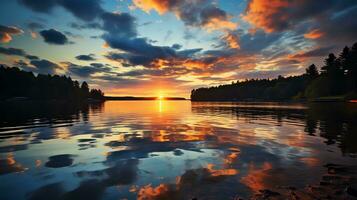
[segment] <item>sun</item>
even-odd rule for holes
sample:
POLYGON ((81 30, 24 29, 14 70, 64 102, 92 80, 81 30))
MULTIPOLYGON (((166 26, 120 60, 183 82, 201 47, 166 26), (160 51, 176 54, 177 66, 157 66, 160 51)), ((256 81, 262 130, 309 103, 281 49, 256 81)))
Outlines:
POLYGON ((164 95, 162 91, 159 91, 157 94, 157 99, 160 100, 164 100, 165 99, 164 95))

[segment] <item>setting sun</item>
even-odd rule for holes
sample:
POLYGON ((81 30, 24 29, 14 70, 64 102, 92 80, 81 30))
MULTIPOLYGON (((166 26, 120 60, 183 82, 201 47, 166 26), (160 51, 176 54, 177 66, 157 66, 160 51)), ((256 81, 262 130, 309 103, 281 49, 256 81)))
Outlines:
POLYGON ((157 93, 157 98, 158 100, 162 100, 165 99, 164 95, 162 91, 163 90, 159 90, 157 93))

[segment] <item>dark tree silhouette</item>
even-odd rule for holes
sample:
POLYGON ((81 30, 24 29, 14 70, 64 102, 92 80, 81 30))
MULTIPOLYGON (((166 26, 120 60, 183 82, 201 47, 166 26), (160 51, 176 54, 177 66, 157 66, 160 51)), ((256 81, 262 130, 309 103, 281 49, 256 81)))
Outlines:
POLYGON ((88 98, 89 96, 89 87, 87 83, 87 82, 84 81, 81 86, 81 94, 83 98, 88 98))
POLYGON ((349 60, 349 64, 346 68, 347 72, 346 74, 348 79, 351 84, 352 88, 355 91, 353 92, 357 92, 357 43, 355 43, 352 47, 350 53, 349 60))
POLYGON ((305 72, 306 70, 306 74, 309 79, 312 80, 318 77, 319 75, 319 73, 317 67, 316 68, 315 64, 310 65, 308 68, 306 68, 305 72))
POLYGON ((50 100, 54 99, 59 100, 76 100, 81 101, 85 100, 89 97, 91 98, 104 99, 104 93, 99 90, 94 91, 98 91, 90 94, 88 84, 85 82, 82 83, 81 88, 78 81, 73 81, 70 77, 54 75, 49 75, 39 74, 36 76, 31 72, 26 72, 19 69, 15 67, 6 67, 0 66, 0 99, 23 98, 39 100, 50 100))
POLYGON ((327 77, 328 83, 328 87, 330 90, 330 94, 333 95, 338 95, 344 92, 343 90, 344 88, 344 72, 341 66, 340 59, 337 59, 334 54, 329 54, 328 58, 326 59, 325 60, 325 65, 321 68, 322 70, 322 74, 327 77))
POLYGON ((89 95, 90 97, 94 99, 100 99, 98 100, 103 99, 104 99, 104 93, 99 89, 91 89, 89 95))
POLYGON ((340 54, 338 60, 339 63, 344 72, 347 72, 349 69, 351 65, 351 53, 349 47, 346 46, 340 54))

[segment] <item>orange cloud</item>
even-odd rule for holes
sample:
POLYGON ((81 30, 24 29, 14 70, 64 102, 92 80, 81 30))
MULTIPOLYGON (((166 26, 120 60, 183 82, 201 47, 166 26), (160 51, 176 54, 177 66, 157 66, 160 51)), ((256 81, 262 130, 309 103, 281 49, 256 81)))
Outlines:
POLYGON ((37 33, 33 31, 30 31, 30 34, 33 39, 36 39, 37 37, 37 33))
POLYGON ((11 38, 10 34, 5 33, 1 36, 0 41, 3 43, 7 43, 11 41, 12 40, 12 36, 11 38))
POLYGON ((304 35, 305 38, 312 39, 317 39, 323 36, 324 34, 324 33, 317 29, 315 29, 305 34, 304 35))
POLYGON ((106 42, 101 46, 104 48, 109 48, 109 44, 106 42))
POLYGON ((230 21, 230 17, 226 13, 226 12, 216 7, 206 3, 202 1, 194 1, 184 0, 180 1, 166 0, 133 0, 134 6, 141 9, 146 12, 153 10, 157 11, 161 15, 162 15, 168 12, 173 12, 179 19, 183 20, 186 25, 195 26, 199 26, 204 27, 207 31, 224 30, 233 30, 237 28, 238 24, 230 21), (190 7, 192 9, 186 9, 190 7))
POLYGON ((235 49, 240 49, 239 40, 239 36, 235 34, 229 33, 228 33, 221 39, 224 39, 229 47, 235 49))
POLYGON ((311 157, 307 157, 305 158, 300 158, 300 160, 306 164, 311 167, 319 166, 321 164, 319 159, 311 157))
POLYGON ((289 17, 285 15, 281 13, 280 14, 280 10, 288 7, 289 6, 289 2, 285 0, 276 0, 272 1, 260 0, 253 0, 249 2, 249 3, 246 10, 246 14, 243 17, 243 19, 256 27, 261 28, 267 32, 272 32, 276 31, 277 28, 275 24, 277 19, 279 21, 285 21, 289 17))
POLYGON ((206 30, 211 31, 223 29, 228 30, 233 30, 237 28, 238 24, 222 18, 213 18, 208 21, 208 22, 204 24, 204 28, 206 28, 206 30))
POLYGON ((12 40, 12 36, 10 35, 14 35, 21 34, 24 32, 22 30, 16 27, 10 26, 4 26, 0 25, 0 42, 5 43, 7 43, 11 41, 12 40))
POLYGON ((137 7, 145 11, 145 12, 149 12, 152 10, 156 10, 159 14, 163 14, 167 12, 169 9, 170 4, 170 0, 133 0, 133 4, 137 7))
POLYGON ((206 68, 210 66, 210 64, 202 62, 203 61, 197 60, 187 60, 183 62, 182 65, 186 67, 188 69, 202 69, 206 68))

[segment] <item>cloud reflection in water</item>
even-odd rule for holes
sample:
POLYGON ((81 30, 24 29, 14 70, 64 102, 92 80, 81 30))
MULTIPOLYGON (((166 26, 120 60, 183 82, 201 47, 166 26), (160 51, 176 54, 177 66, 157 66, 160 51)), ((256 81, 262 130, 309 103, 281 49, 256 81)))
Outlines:
POLYGON ((352 163, 357 161, 353 157, 357 152, 355 135, 356 125, 355 106, 335 105, 327 109, 320 106, 266 104, 268 105, 225 103, 191 103, 187 101, 157 101, 127 102, 123 101, 94 105, 59 105, 23 106, 14 114, 14 108, 8 107, 1 117, 0 130, 0 183, 0 190, 17 191, 0 194, 1 199, 41 199, 51 196, 51 199, 109 199, 113 198, 144 199, 162 199, 167 197, 171 199, 206 198, 222 198, 247 197, 261 189, 284 185, 302 187, 319 179, 324 171, 323 165, 332 161, 339 163, 352 163), (32 185, 18 185, 25 182, 32 185))

